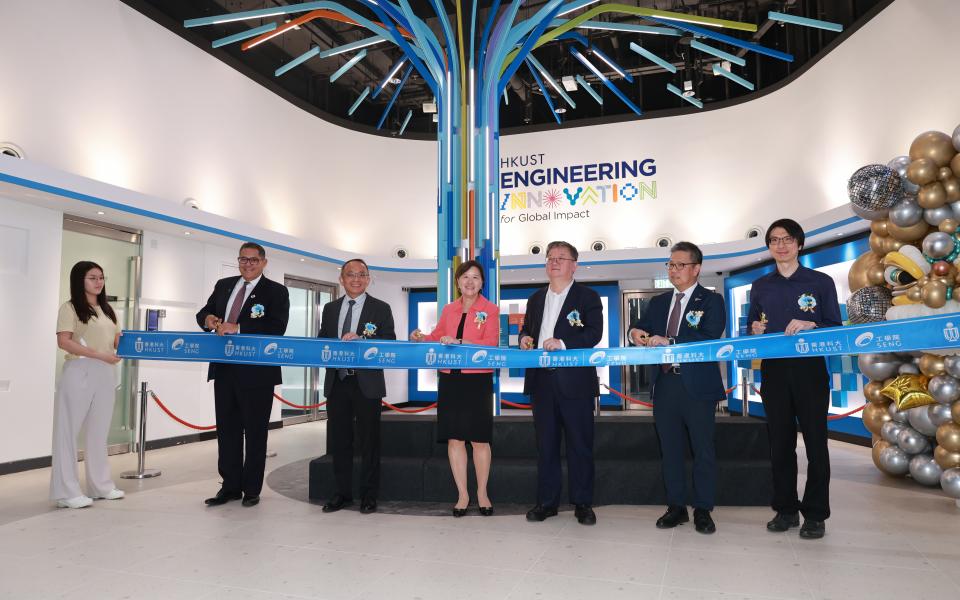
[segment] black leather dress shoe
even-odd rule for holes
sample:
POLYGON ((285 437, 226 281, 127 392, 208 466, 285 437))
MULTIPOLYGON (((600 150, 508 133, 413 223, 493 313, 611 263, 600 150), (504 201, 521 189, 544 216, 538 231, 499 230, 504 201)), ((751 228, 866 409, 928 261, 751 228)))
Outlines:
POLYGON ((778 512, 773 519, 768 522, 766 526, 767 530, 773 532, 786 532, 792 527, 797 527, 800 523, 798 514, 795 513, 791 514, 778 512))
POLYGON ((363 514, 369 514, 373 513, 377 511, 377 500, 370 498, 368 498, 361 501, 360 508, 360 512, 363 514))
POLYGON ((819 539, 825 536, 825 522, 819 520, 805 519, 799 533, 799 537, 806 539, 819 539))
POLYGON ((259 495, 250 495, 248 494, 243 497, 242 504, 245 507, 251 507, 256 505, 259 503, 260 499, 259 495))
POLYGON ((696 531, 703 534, 712 534, 717 530, 709 510, 703 509, 694 509, 693 518, 696 531))
POLYGON ((208 498, 204 501, 207 506, 217 506, 225 504, 230 501, 242 499, 242 492, 230 492, 221 489, 214 497, 208 498))
POLYGON ((575 515, 579 523, 583 525, 592 525, 596 524, 597 519, 594 511, 590 505, 581 504, 575 506, 575 515))
POLYGON ((486 507, 480 506, 479 508, 478 506, 479 514, 486 517, 487 516, 492 516, 494 513, 494 509, 492 506, 486 507))
POLYGON ((666 529, 675 527, 680 524, 689 522, 689 517, 687 509, 685 506, 670 506, 666 512, 656 521, 656 527, 660 529, 666 529))
POLYGON ((558 511, 557 507, 548 507, 538 504, 526 513, 526 517, 527 521, 535 522, 539 522, 543 521, 547 518, 558 515, 558 511))
POLYGON ((347 498, 340 494, 335 494, 328 502, 323 505, 322 510, 323 512, 328 513, 339 511, 345 507, 352 505, 353 502, 351 498, 347 498))
POLYGON ((460 518, 466 515, 468 509, 466 508, 458 508, 454 507, 452 510, 452 515, 456 518, 460 518))

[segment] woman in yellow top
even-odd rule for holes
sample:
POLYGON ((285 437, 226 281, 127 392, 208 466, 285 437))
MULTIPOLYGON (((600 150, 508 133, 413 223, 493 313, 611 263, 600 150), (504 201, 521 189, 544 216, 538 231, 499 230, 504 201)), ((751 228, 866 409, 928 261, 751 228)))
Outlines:
POLYGON ((121 360, 115 353, 121 331, 114 311, 107 301, 102 267, 90 261, 81 261, 74 265, 70 274, 70 299, 60 307, 57 325, 57 346, 67 353, 55 403, 50 497, 59 507, 82 508, 91 505, 93 499, 120 499, 125 495, 113 482, 107 455, 107 442, 115 401, 116 371, 114 367, 121 360), (76 466, 78 433, 85 424, 85 463, 88 495, 82 494, 76 466))

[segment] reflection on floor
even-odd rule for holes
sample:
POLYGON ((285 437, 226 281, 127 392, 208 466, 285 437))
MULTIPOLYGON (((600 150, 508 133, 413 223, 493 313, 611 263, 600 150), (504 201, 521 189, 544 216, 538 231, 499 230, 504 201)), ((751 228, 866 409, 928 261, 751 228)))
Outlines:
MULTIPOLYGON (((939 492, 884 477, 870 464, 869 449, 832 442, 833 512, 826 539, 803 541, 795 534, 768 534, 763 527, 771 512, 763 508, 721 508, 714 512, 718 534, 703 537, 686 525, 662 532, 653 526, 663 507, 605 506, 597 509, 599 523, 591 529, 577 524, 570 510, 542 523, 529 524, 518 513, 454 519, 440 506, 363 515, 354 509, 328 515, 296 493, 297 471, 287 466, 323 452, 326 423, 293 425, 270 433, 270 447, 278 455, 268 460, 268 484, 281 490, 265 489, 261 505, 247 509, 237 503, 206 509, 201 501, 218 489, 213 441, 149 452, 147 465, 164 470, 160 478, 140 482, 117 480, 128 495, 123 501, 97 501, 91 509, 54 509, 46 500, 49 469, 0 477, 0 598, 274 599, 285 598, 454 599, 549 599, 810 598, 944 600, 960 595, 960 510, 939 492)), ((111 457, 115 473, 135 467, 134 455, 111 457)))

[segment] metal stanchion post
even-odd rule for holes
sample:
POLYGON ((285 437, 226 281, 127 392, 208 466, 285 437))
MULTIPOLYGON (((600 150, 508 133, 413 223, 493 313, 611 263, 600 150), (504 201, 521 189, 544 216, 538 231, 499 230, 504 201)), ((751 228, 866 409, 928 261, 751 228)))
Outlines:
POLYGON ((121 473, 121 478, 128 479, 143 479, 161 476, 161 471, 157 469, 145 469, 145 462, 146 421, 147 405, 147 397, 149 393, 147 386, 147 382, 141 382, 140 399, 139 429, 138 450, 138 467, 136 471, 126 471, 121 473))
POLYGON ((600 415, 600 397, 598 396, 596 397, 595 398, 595 417, 599 417, 600 415))
POLYGON ((749 400, 748 395, 750 390, 750 386, 746 370, 745 369, 741 376, 742 398, 742 403, 741 410, 742 416, 750 416, 749 411, 749 400))

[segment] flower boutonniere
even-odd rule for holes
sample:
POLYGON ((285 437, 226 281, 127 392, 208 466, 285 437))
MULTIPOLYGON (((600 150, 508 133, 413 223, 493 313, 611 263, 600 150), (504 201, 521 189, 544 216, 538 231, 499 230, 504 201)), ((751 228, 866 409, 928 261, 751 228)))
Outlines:
POLYGON ((476 323, 478 329, 480 329, 487 319, 487 313, 482 311, 478 311, 475 316, 474 322, 476 323))
POLYGON ((808 293, 803 293, 798 299, 798 305, 801 310, 805 312, 813 312, 817 305, 816 299, 812 294, 808 293))
POLYGON ((685 318, 689 327, 694 328, 698 328, 703 315, 703 311, 688 311, 685 318))
POLYGON ((567 316, 568 321, 571 326, 580 327, 584 326, 580 318, 580 314, 578 310, 572 310, 567 316))
POLYGON ((265 307, 261 304, 254 304, 251 308, 251 312, 250 317, 253 319, 264 317, 265 313, 265 307))
POLYGON ((371 338, 375 335, 377 330, 377 326, 372 323, 368 322, 364 324, 362 336, 366 338, 371 338))

